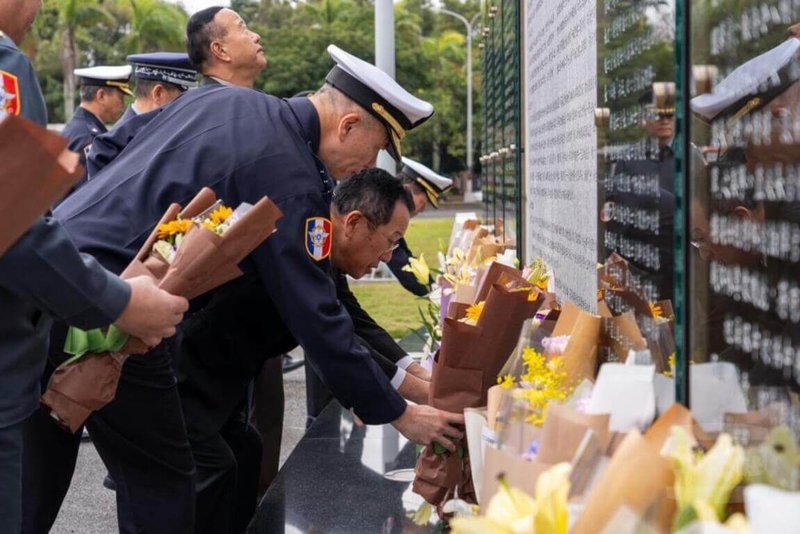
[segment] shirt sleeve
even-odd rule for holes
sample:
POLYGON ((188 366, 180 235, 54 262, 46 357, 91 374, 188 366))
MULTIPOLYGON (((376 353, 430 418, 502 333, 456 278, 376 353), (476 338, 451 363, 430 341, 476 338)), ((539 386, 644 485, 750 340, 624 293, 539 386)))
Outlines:
POLYGON ((303 346, 310 364, 338 400, 346 407, 351 407, 366 424, 382 424, 394 421, 402 415, 407 405, 400 395, 395 391, 386 375, 371 358, 369 352, 355 339, 353 323, 349 315, 337 298, 335 286, 328 273, 329 265, 325 245, 312 251, 307 244, 308 234, 306 228, 315 222, 321 224, 328 220, 329 206, 320 192, 308 192, 289 197, 277 202, 285 216, 277 223, 277 232, 256 250, 252 256, 267 291, 285 323, 299 344, 303 346))
POLYGON ((79 252, 61 225, 52 218, 40 218, 0 259, 0 285, 51 315, 69 324, 83 328, 94 328, 112 324, 122 313, 130 301, 130 286, 105 269, 93 257, 79 252))

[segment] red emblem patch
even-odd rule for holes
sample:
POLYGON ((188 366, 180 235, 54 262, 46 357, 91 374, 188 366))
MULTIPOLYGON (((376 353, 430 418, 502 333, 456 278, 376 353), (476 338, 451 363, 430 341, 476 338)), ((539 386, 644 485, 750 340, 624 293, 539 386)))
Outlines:
POLYGON ((21 104, 19 90, 18 78, 8 72, 0 70, 0 112, 4 115, 19 115, 21 111, 21 104))

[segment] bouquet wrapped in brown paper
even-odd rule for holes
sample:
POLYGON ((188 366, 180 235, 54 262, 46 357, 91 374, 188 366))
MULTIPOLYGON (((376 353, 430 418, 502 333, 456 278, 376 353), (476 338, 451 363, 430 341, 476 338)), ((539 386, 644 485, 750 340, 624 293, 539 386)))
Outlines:
MULTIPOLYGON (((468 311, 465 323, 448 317, 444 322, 442 344, 434 364, 428 404, 437 408, 460 414, 465 408, 486 405, 488 388, 495 384, 497 375, 514 348, 524 321, 534 315, 543 299, 529 300, 527 292, 512 291, 495 284, 489 291, 478 317, 471 317, 468 311)), ((459 445, 459 452, 452 454, 437 446, 426 447, 418 460, 415 471, 414 491, 424 497, 430 504, 439 505, 449 497, 456 495, 470 502, 476 502, 465 441, 459 445)))
POLYGON ((3 215, 0 227, 0 256, 41 216, 81 178, 82 172, 77 155, 67 150, 66 139, 31 122, 10 114, 0 122, 0 159, 3 163, 0 169, 0 211, 3 215))
MULTIPOLYGON (((171 205, 137 255, 121 275, 123 279, 141 275, 148 275, 157 282, 158 286, 172 294, 192 299, 224 284, 242 275, 237 265, 274 231, 276 222, 282 215, 277 206, 264 196, 256 205, 242 204, 235 211, 220 204, 211 188, 203 188, 183 211, 177 203, 171 205)), ((68 333, 65 351, 75 356, 56 369, 41 402, 60 425, 74 433, 80 428, 91 413, 103 407, 114 399, 122 367, 129 354, 145 353, 150 349, 137 339, 128 337, 112 326, 105 332, 98 330, 88 332, 72 329, 68 333)))

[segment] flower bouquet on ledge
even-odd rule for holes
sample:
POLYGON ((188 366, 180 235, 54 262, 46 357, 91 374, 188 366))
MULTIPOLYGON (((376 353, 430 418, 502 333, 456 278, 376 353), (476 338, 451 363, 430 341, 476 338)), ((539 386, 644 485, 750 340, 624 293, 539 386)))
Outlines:
MULTIPOLYGON (((182 211, 178 203, 170 206, 135 258, 121 274, 123 279, 141 275, 151 276, 162 290, 191 300, 242 275, 237 265, 275 230, 275 223, 283 215, 275 204, 265 197, 254 205, 243 203, 234 210, 221 204, 211 189, 204 187, 182 211)), ((73 356, 57 368, 52 376, 41 402, 58 424, 72 432, 77 431, 93 411, 99 410, 114 399, 122 367, 129 355, 146 353, 150 349, 141 340, 129 337, 112 325, 104 330, 97 329, 86 332, 72 327, 68 333, 64 350, 73 356)))
MULTIPOLYGON (((444 320, 441 347, 434 363, 428 403, 437 408, 460 414, 465 408, 485 406, 488 389, 496 383, 497 374, 513 351, 524 321, 532 317, 544 299, 529 300, 527 292, 509 290, 500 285, 493 285, 489 291, 484 303, 472 306, 461 320, 449 316, 444 320)), ((437 444, 425 448, 417 461, 413 489, 429 503, 438 506, 455 496, 468 502, 476 502, 466 443, 464 439, 456 453, 450 453, 437 444)))

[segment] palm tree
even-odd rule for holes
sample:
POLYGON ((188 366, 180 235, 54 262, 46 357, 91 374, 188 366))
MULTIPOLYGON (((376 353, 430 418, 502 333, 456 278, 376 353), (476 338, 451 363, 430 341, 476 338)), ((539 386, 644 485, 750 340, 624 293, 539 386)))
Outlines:
POLYGON ((182 9, 174 5, 166 3, 161 0, 129 0, 131 8, 131 29, 126 50, 130 53, 137 53, 156 50, 170 50, 174 51, 185 50, 184 38, 187 15, 182 9))
POLYGON ((96 24, 102 22, 113 23, 113 16, 95 0, 57 0, 59 15, 59 23, 62 28, 60 58, 63 81, 64 111, 65 120, 69 121, 72 116, 74 109, 76 81, 73 71, 78 66, 79 53, 76 46, 76 29, 83 26, 96 24))

